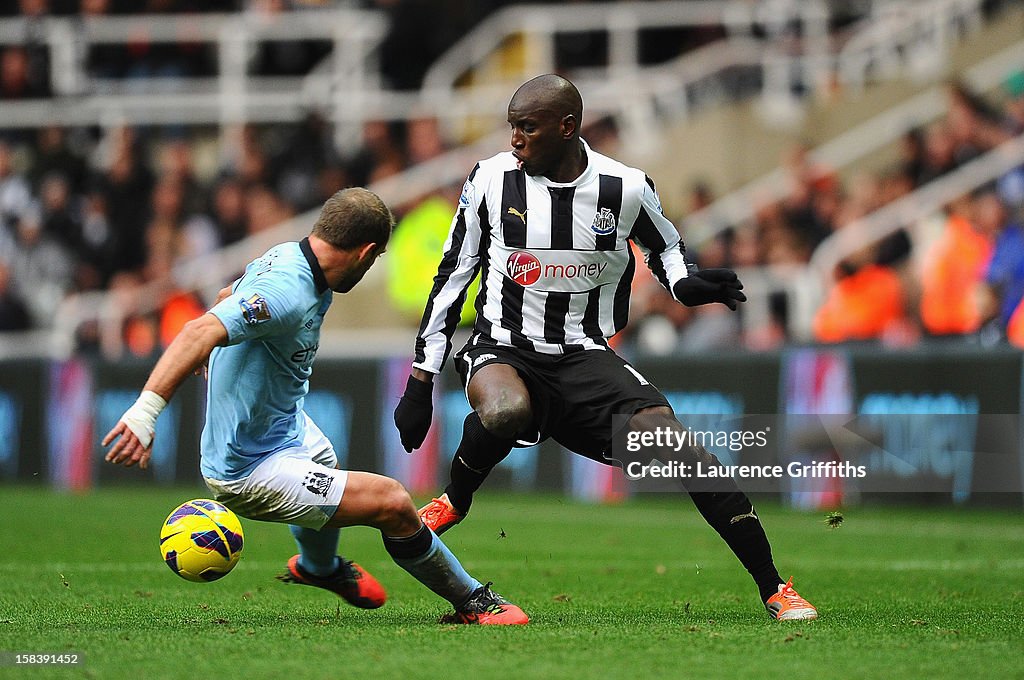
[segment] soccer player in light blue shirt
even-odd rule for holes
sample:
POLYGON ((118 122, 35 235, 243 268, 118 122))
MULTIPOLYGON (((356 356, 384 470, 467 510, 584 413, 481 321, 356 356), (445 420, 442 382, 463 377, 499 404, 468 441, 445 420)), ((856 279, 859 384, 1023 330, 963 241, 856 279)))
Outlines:
POLYGON ((223 292, 211 311, 186 325, 156 364, 138 400, 103 439, 103 446, 111 445, 105 460, 116 464, 148 466, 157 417, 182 381, 208 361, 208 406, 201 448, 203 477, 217 500, 245 518, 290 524, 300 552, 290 559, 281 580, 328 589, 359 608, 383 606, 387 596, 378 582, 359 565, 336 555, 341 526, 368 525, 380 529, 386 549, 397 564, 454 606, 455 612, 444 618, 448 623, 527 624, 527 614, 469 575, 440 539, 420 521, 409 494, 399 482, 373 473, 339 470, 333 446, 302 409, 325 315, 335 292, 348 293, 385 250, 394 223, 391 214, 379 197, 364 189, 345 189, 327 200, 308 239, 278 245, 248 265, 243 276, 223 292))
POLYGON ((248 265, 245 273, 233 286, 232 293, 209 311, 224 325, 228 335, 228 346, 214 348, 209 360, 208 409, 202 440, 202 472, 205 478, 228 481, 244 478, 268 455, 301 444, 306 430, 302 407, 319 341, 320 329, 333 295, 322 275, 308 240, 278 245, 248 265))

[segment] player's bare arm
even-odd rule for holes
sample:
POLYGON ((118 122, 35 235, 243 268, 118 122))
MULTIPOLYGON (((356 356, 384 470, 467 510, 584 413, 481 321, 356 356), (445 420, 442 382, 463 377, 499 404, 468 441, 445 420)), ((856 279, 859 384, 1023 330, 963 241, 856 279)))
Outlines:
POLYGON ((113 445, 105 457, 105 461, 130 467, 138 463, 144 470, 148 465, 152 444, 152 439, 156 416, 184 380, 205 362, 214 348, 225 343, 228 337, 225 327, 216 316, 208 313, 195 320, 188 322, 163 354, 147 380, 139 400, 101 441, 103 446, 113 445))
MULTIPOLYGON (((233 284, 224 287, 219 291, 215 301, 212 306, 214 307, 232 294, 233 284)), ((208 374, 207 370, 208 364, 208 360, 204 360, 193 372, 194 375, 202 375, 204 379, 208 378, 208 374)))

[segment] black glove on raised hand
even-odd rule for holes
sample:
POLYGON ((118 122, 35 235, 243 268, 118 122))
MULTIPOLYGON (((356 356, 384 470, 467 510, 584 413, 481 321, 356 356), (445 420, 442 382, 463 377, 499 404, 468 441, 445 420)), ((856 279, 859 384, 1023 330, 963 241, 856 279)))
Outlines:
POLYGON ((394 420, 400 434, 401 442, 406 451, 410 453, 421 446, 431 425, 432 417, 432 384, 418 379, 411 375, 408 379, 406 389, 394 413, 394 420))
POLYGON ((673 289, 676 298, 683 304, 687 306, 695 306, 717 302, 725 304, 732 310, 737 310, 737 302, 745 302, 747 298, 741 291, 743 287, 735 272, 729 269, 721 268, 690 271, 689 276, 676 282, 673 289))

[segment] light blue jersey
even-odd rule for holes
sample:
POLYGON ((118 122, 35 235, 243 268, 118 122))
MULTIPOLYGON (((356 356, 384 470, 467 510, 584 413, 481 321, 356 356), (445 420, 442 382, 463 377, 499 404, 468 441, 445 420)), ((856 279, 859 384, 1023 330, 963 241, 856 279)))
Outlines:
POLYGON ((228 345, 214 349, 209 360, 206 419, 201 442, 201 470, 204 477, 227 481, 244 478, 269 454, 300 445, 306 430, 302 410, 324 316, 331 303, 333 294, 307 240, 278 245, 248 265, 244 274, 234 285, 232 294, 210 310, 228 330, 228 345))

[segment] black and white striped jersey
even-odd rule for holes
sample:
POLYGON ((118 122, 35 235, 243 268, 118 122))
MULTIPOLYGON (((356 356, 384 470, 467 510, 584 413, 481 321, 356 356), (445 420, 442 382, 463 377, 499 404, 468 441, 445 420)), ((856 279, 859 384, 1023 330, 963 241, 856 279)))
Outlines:
POLYGON ((608 339, 626 325, 635 260, 628 241, 636 242, 653 274, 671 292, 673 283, 687 276, 683 244, 674 225, 664 216, 654 184, 644 173, 596 152, 584 143, 589 164, 580 177, 569 183, 555 183, 542 176, 530 176, 518 168, 517 159, 508 151, 478 163, 465 183, 416 340, 414 367, 438 374, 449 354, 467 289, 479 270, 481 276, 475 332, 502 344, 555 355, 579 349, 605 349, 608 339))

